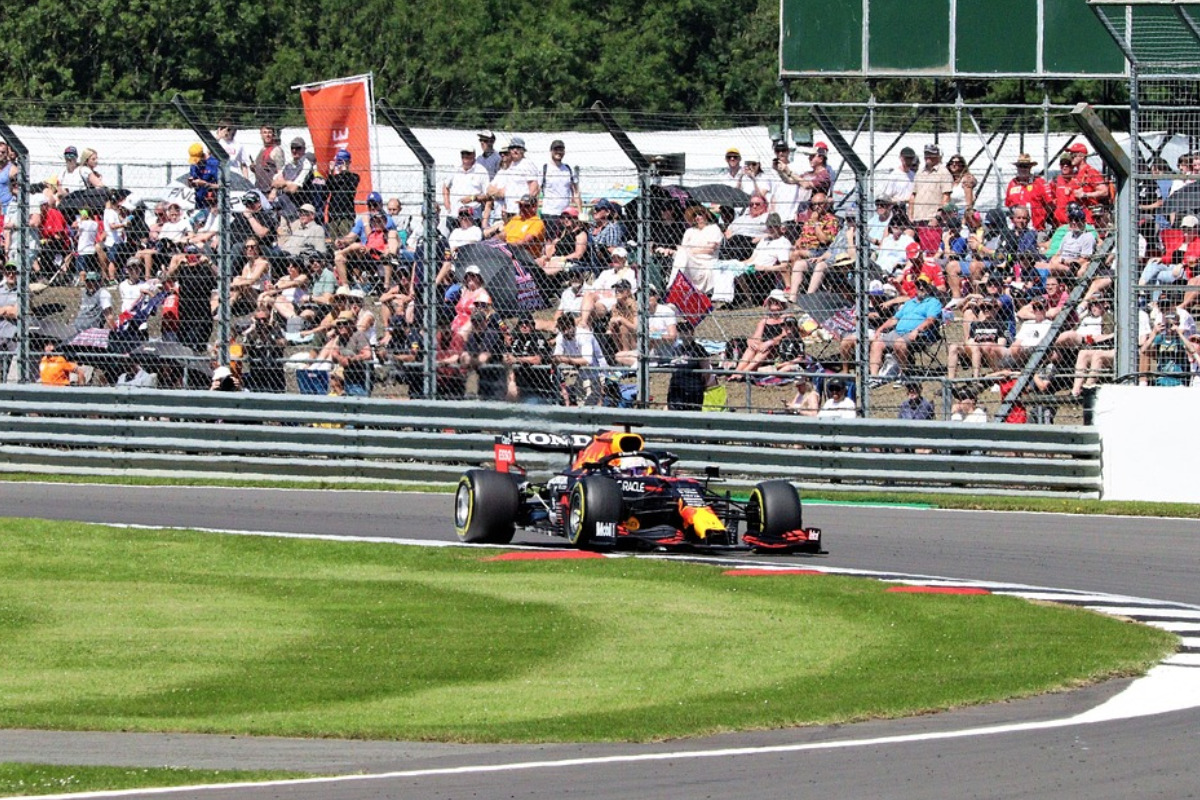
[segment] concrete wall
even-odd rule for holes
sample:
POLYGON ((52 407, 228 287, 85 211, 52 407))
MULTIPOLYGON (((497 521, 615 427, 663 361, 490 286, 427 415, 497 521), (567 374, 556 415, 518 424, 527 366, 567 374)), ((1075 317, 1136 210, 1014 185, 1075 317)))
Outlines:
POLYGON ((1103 499, 1192 502, 1200 502, 1200 471, 1196 464, 1200 451, 1200 389, 1184 387, 1105 386, 1100 389, 1095 410, 1095 423, 1100 432, 1103 452, 1103 499))

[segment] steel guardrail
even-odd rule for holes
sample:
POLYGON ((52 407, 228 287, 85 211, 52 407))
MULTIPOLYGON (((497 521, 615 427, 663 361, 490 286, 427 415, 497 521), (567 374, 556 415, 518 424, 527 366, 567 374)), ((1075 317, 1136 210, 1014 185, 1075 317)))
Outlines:
MULTIPOLYGON (((465 468, 490 463, 496 435, 516 430, 575 433, 632 424, 653 446, 677 453, 681 470, 700 471, 708 464, 718 465, 730 486, 749 486, 761 479, 783 477, 803 487, 992 493, 1096 497, 1102 488, 1099 433, 1085 427, 831 419, 776 415, 540 406, 477 402, 417 401, 294 395, 52 387, 10 384, 0 387, 0 470, 106 474, 257 478, 450 482, 465 468)), ((562 454, 521 451, 518 460, 533 471, 550 471, 565 463, 562 454)))

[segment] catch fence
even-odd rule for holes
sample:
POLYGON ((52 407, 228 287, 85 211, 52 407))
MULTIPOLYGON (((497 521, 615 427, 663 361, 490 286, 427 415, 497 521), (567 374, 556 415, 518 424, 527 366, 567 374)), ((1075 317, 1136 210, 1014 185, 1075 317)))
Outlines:
MULTIPOLYGON (((261 392, 395 398, 463 398, 556 405, 752 411, 805 416, 1082 422, 1090 382, 1112 378, 1114 353, 1128 346, 1117 336, 1110 303, 1089 315, 1084 295, 1123 255, 1119 230, 1111 228, 1110 197, 1088 206, 1088 226, 1096 230, 1095 252, 1060 270, 1049 229, 1035 235, 1035 249, 1018 252, 1004 203, 1021 161, 1033 160, 1031 178, 1058 178, 1058 156, 1083 141, 1066 102, 1018 103, 976 108, 962 100, 888 107, 867 96, 863 102, 818 106, 833 126, 824 130, 800 104, 792 103, 783 124, 767 116, 738 128, 697 129, 695 119, 650 119, 583 109, 554 129, 494 130, 496 151, 522 140, 524 166, 465 193, 464 149, 484 157, 477 131, 441 127, 434 112, 403 110, 373 132, 373 164, 314 164, 317 181, 292 188, 266 185, 264 203, 245 202, 254 194, 254 172, 234 164, 224 186, 198 207, 195 189, 187 185, 189 148, 226 118, 242 127, 235 140, 252 159, 261 147, 258 128, 299 111, 180 108, 178 128, 5 128, 9 144, 23 151, 5 227, 9 257, 19 266, 14 282, 0 289, 18 309, 0 338, 8 341, 8 380, 153 385, 162 390, 245 388, 261 392), (927 147, 963 160, 946 202, 914 208, 903 197, 902 150, 912 149, 920 169, 927 147), (933 279, 937 310, 914 336, 876 348, 868 341, 876 329, 887 332, 924 271, 933 279), (339 170, 367 174, 381 197, 382 229, 371 232, 370 210, 333 181, 339 170), (98 153, 92 166, 102 185, 80 195, 63 184, 80 179, 61 156, 69 147, 98 153), (1052 294, 1057 324, 1018 332, 1053 273, 1064 293, 1052 294), (324 252, 306 239, 302 208, 309 201, 324 225, 324 252), (1118 349, 1083 346, 1086 323, 1114 340, 1118 349), (94 222, 110 237, 93 249, 88 239, 94 222), (826 206, 811 203, 813 186, 827 186, 826 206), (537 195, 524 219, 519 197, 531 190, 537 195), (1083 350, 1105 350, 1081 370, 1083 350), (183 242, 172 243, 159 229, 182 231, 183 242), (411 144, 424 148, 431 162, 424 166, 411 144), (363 222, 364 236, 350 236, 353 222, 363 222), (551 145, 565 144, 561 165, 551 145)), ((288 153, 300 137, 303 155, 314 143, 304 128, 285 127, 276 132, 288 153)), ((1128 107, 1100 108, 1115 128, 1128 117, 1128 107)), ((1064 210, 1055 201, 1039 209, 1048 216, 1064 210)), ((1094 154, 1083 162, 1103 171, 1094 154)))

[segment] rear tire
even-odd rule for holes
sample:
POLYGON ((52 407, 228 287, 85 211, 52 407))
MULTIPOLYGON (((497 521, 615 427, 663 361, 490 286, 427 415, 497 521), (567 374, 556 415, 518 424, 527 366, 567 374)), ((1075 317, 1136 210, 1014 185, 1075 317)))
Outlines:
POLYGON ((622 519, 623 501, 619 485, 611 479, 597 475, 587 475, 577 482, 571 490, 566 531, 568 541, 576 547, 586 548, 601 544, 616 544, 616 524, 622 519), (610 526, 611 534, 597 536, 597 526, 610 526))
POLYGON ((519 496, 517 488, 510 476, 491 470, 475 470, 467 471, 460 480, 456 491, 454 511, 456 532, 460 540, 467 543, 504 544, 511 542, 514 534, 514 524, 519 504, 519 496))
POLYGON ((802 505, 799 493, 793 485, 786 481, 778 480, 758 483, 752 492, 746 508, 747 531, 764 540, 781 539, 785 533, 802 529, 802 505))

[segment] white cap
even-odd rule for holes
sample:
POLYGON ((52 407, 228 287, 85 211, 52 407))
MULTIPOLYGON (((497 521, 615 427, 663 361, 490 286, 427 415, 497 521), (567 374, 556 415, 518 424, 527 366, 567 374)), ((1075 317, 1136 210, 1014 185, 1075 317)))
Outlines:
POLYGON ((482 276, 481 269, 476 265, 473 264, 466 267, 464 271, 464 275, 473 274, 482 276))
POLYGON ((787 296, 781 289, 777 289, 770 292, 767 298, 768 301, 776 301, 781 303, 787 305, 789 301, 787 296))
POLYGON ((1194 215, 1187 215, 1181 220, 1180 227, 1186 228, 1191 227, 1200 227, 1200 220, 1194 215))
POLYGON ((212 373, 213 380, 222 380, 232 375, 230 368, 226 366, 218 366, 212 373))
POLYGON ((628 258, 628 251, 623 247, 617 247, 612 249, 611 255, 616 258, 628 258))

